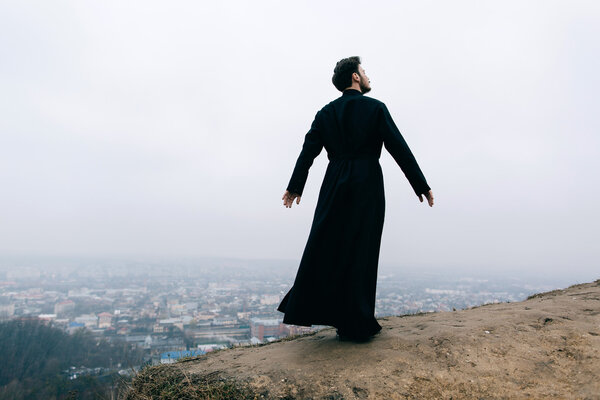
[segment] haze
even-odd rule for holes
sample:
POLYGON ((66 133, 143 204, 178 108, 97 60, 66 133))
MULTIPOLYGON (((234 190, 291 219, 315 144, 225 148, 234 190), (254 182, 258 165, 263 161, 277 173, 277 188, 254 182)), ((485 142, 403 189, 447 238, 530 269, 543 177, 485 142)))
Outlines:
POLYGON ((437 199, 433 209, 419 203, 402 172, 384 148, 381 159, 386 187, 386 213, 380 261, 406 268, 464 269, 544 273, 560 271, 598 278, 599 129, 600 5, 594 1, 316 2, 240 1, 212 2, 102 1, 5 1, 0 4, 0 227, 0 253, 4 255, 35 254, 189 256, 301 259, 327 161, 325 149, 314 162, 300 206, 284 209, 281 199, 312 118, 321 107, 340 95, 330 82, 334 64, 343 57, 359 55, 371 80, 371 96, 385 102, 422 168, 437 199))

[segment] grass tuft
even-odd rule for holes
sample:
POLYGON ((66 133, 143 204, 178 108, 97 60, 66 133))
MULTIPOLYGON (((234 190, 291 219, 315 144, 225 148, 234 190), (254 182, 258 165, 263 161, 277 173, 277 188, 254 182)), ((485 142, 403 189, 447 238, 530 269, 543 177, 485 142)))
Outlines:
POLYGON ((227 400, 231 399, 242 400, 255 400, 259 398, 256 394, 252 393, 250 389, 230 379, 223 378, 218 371, 204 375, 188 374, 176 364, 168 364, 146 367, 138 373, 120 398, 124 400, 186 399, 193 400, 227 400))
POLYGON ((121 392, 119 398, 123 400, 159 400, 178 399, 201 400, 256 400, 264 398, 265 393, 257 394, 246 385, 231 378, 225 378, 219 371, 203 375, 186 373, 184 364, 191 362, 200 361, 218 352, 247 347, 254 348, 314 335, 319 331, 289 336, 270 342, 247 346, 234 346, 212 351, 204 355, 187 357, 180 359, 176 363, 153 366, 148 366, 139 371, 121 392))

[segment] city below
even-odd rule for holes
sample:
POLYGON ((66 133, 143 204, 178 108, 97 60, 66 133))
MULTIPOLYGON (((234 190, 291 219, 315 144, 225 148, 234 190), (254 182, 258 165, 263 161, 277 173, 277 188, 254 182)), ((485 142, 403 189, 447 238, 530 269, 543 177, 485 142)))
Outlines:
MULTIPOLYGON (((37 319, 72 334, 81 329, 88 330, 95 338, 113 343, 125 343, 129 348, 143 352, 146 364, 168 363, 184 357, 199 355, 220 348, 258 344, 323 328, 318 326, 304 327, 282 324, 283 314, 276 308, 293 283, 297 266, 295 261, 215 259, 173 261, 137 261, 60 259, 2 260, 0 272, 0 320, 37 319)), ((529 295, 576 283, 556 280, 536 281, 507 277, 468 276, 455 273, 426 273, 422 271, 403 272, 399 269, 380 267, 377 290, 376 317, 461 309, 491 303, 523 300, 529 295)), ((73 366, 69 373, 72 380, 82 374, 99 373, 95 365, 73 366)), ((114 367, 122 374, 139 369, 139 365, 124 365, 120 363, 114 367)))

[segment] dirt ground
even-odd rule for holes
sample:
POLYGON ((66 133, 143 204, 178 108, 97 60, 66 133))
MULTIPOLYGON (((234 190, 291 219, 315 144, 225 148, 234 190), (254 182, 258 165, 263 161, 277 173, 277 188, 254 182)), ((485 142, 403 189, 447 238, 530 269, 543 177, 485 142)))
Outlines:
POLYGON ((491 304, 465 310, 381 318, 382 331, 367 343, 339 342, 334 328, 328 328, 311 335, 257 347, 235 348, 208 354, 197 360, 176 364, 188 374, 216 373, 250 385, 259 398, 274 399, 562 399, 600 399, 600 280, 533 296, 522 302, 491 304))

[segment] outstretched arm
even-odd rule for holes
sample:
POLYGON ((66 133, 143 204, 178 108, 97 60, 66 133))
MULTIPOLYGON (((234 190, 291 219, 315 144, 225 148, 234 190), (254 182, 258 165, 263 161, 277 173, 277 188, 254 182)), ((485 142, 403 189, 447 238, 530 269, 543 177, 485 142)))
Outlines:
POLYGON ((297 203, 298 205, 308 176, 309 169, 312 165, 314 160, 320 153, 323 147, 323 142, 321 136, 319 120, 320 114, 317 113, 309 131, 306 134, 302 150, 298 158, 286 191, 283 197, 284 205, 291 207, 292 202, 297 196, 297 203))
POLYGON ((422 194, 427 198, 430 206, 433 206, 433 195, 429 186, 416 160, 407 144, 394 122, 386 106, 382 103, 382 108, 380 109, 379 126, 383 139, 385 147, 395 160, 404 173, 416 194, 422 202, 422 194))

